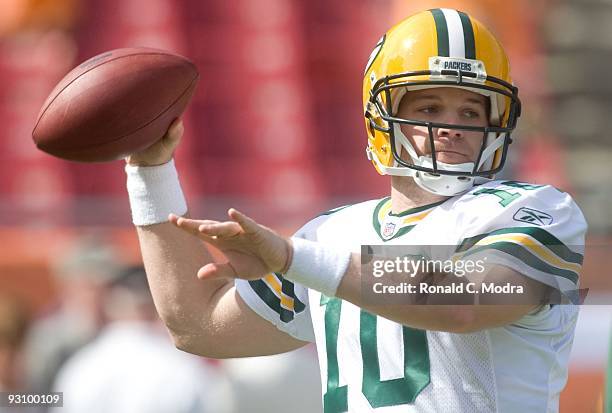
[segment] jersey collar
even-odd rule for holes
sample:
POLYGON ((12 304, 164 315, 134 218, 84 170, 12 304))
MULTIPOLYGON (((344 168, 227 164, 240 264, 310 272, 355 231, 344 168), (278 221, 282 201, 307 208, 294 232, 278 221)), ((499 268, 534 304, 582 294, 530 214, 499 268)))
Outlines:
POLYGON ((376 232, 383 241, 388 241, 399 237, 409 232, 435 208, 445 202, 446 200, 410 209, 397 214, 391 213, 391 197, 386 197, 381 200, 374 209, 373 216, 373 225, 376 232))

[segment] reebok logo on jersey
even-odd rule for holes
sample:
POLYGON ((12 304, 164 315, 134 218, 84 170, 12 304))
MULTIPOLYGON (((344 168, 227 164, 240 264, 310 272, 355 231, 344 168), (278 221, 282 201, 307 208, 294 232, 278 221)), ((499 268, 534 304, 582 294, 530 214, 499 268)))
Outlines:
POLYGON ((514 214, 513 219, 520 222, 524 222, 535 225, 540 226, 550 225, 553 221, 553 217, 550 215, 541 211, 525 207, 522 207, 514 214))

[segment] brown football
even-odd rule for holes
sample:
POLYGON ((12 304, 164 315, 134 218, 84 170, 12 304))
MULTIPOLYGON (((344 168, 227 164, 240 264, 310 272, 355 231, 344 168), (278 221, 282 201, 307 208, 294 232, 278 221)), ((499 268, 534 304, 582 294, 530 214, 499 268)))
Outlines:
POLYGON ((117 160, 150 146, 164 135, 172 121, 183 113, 193 94, 199 79, 199 74, 194 64, 186 58, 167 51, 147 48, 126 48, 105 52, 86 61, 67 74, 52 91, 42 107, 32 134, 34 141, 39 149, 57 157, 69 160, 85 162, 96 162, 117 160))

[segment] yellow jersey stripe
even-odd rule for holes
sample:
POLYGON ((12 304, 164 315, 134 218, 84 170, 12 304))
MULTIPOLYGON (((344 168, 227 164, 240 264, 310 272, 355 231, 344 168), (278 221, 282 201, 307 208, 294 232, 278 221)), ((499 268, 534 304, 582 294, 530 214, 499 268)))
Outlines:
POLYGON ((410 224, 414 223, 423 219, 433 211, 429 210, 417 215, 405 218, 402 222, 402 224, 410 224))
POLYGON ((489 236, 476 243, 472 248, 489 245, 498 242, 512 242, 521 245, 531 252, 536 256, 549 264, 558 268, 579 273, 581 268, 581 265, 563 260, 553 253, 545 246, 541 244, 534 238, 526 234, 501 234, 499 235, 489 236))
POLYGON ((263 278, 264 282, 272 289, 275 294, 279 297, 281 306, 289 310, 293 311, 294 307, 294 302, 293 298, 286 295, 282 292, 282 288, 281 284, 275 274, 269 274, 263 278))

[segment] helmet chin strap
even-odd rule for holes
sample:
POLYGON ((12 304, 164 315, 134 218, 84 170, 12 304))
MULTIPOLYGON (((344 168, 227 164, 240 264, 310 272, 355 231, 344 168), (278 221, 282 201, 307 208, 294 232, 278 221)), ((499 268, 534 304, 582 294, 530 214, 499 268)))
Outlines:
MULTIPOLYGON (((467 174, 459 176, 429 173, 406 167, 399 166, 396 160, 393 167, 384 166, 375 154, 368 150, 368 157, 375 162, 380 170, 389 175, 402 176, 411 176, 422 189, 435 194, 445 196, 452 196, 467 192, 476 184, 489 181, 489 178, 469 176, 474 169, 474 162, 456 164, 450 164, 438 161, 437 166, 439 171, 465 172, 467 174)), ((418 156, 412 145, 403 133, 398 123, 394 123, 393 128, 396 148, 405 148, 415 166, 433 169, 433 160, 431 156, 418 156)), ((493 140, 491 136, 486 140, 492 140, 483 152, 477 169, 481 168, 483 164, 489 160, 497 149, 503 145, 505 134, 501 134, 493 140)))
MULTIPOLYGON (((365 149, 369 160, 374 161, 381 172, 386 175, 412 177, 419 187, 431 193, 446 196, 454 196, 466 192, 472 188, 475 182, 478 177, 440 175, 436 175, 420 171, 407 167, 389 167, 382 164, 376 155, 368 148, 365 149)), ((422 166, 434 168, 429 157, 430 165, 427 164, 427 157, 420 157, 422 160, 422 166)), ((446 166, 455 167, 458 165, 452 165, 438 162, 438 166, 446 166)), ((486 180, 486 178, 481 179, 486 180)))

